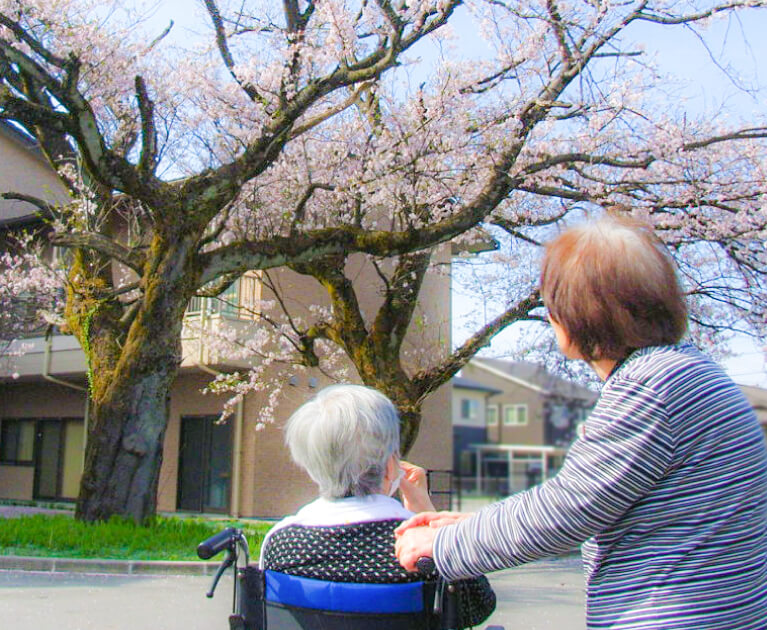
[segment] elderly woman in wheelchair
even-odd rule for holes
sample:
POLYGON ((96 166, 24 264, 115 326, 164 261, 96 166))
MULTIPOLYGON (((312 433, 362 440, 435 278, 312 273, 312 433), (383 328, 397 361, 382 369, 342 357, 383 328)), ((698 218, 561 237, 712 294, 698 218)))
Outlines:
POLYGON ((495 596, 484 576, 449 584, 440 583, 432 567, 421 573, 406 572, 394 556, 394 529, 415 512, 432 510, 424 470, 399 459, 399 418, 395 407, 387 397, 373 389, 355 385, 339 385, 325 388, 291 415, 286 427, 286 441, 295 462, 304 469, 317 485, 320 497, 276 524, 263 540, 259 568, 247 567, 240 571, 239 610, 231 619, 231 627, 249 630, 338 629, 392 630, 397 629, 464 628, 480 624, 495 608, 495 596), (404 505, 391 496, 399 489, 404 505))

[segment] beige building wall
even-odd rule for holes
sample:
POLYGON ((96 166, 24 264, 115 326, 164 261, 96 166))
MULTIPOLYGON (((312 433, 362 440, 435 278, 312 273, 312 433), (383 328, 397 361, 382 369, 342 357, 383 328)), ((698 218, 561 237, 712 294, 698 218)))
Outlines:
POLYGON ((0 497, 12 500, 29 500, 33 496, 34 468, 30 466, 22 466, 0 465, 0 497))
MULTIPOLYGON (((57 177, 40 153, 34 146, 26 142, 15 132, 0 124, 0 174, 0 192, 16 192, 34 195, 50 202, 65 201, 67 196, 57 177)), ((3 219, 13 219, 33 214, 36 209, 26 202, 11 200, 0 200, 0 213, 3 219)))
MULTIPOLYGON (((83 418, 85 407, 85 393, 62 385, 45 381, 30 382, 22 382, 0 383, 0 418, 83 418)), ((81 387, 85 385, 84 378, 80 380, 72 379, 72 384, 81 387)))

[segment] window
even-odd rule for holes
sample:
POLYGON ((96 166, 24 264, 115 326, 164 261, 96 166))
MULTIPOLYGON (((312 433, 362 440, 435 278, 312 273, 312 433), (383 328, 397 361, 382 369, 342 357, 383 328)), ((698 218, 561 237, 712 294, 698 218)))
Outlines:
POLYGON ((488 405, 486 411, 486 424, 489 426, 497 426, 498 422, 498 414, 499 412, 498 405, 488 405))
POLYGON ((523 404, 519 404, 515 405, 503 405, 503 424, 506 426, 516 426, 527 425, 528 421, 527 416, 527 405, 523 404))
POLYGON ((479 414, 479 401, 474 399, 461 399, 461 411, 460 416, 462 420, 473 420, 477 418, 479 414))
POLYGON ((562 404, 552 404, 550 407, 550 421, 553 427, 560 430, 566 430, 570 425, 570 413, 568 407, 562 404))
POLYGON ((16 464, 23 463, 32 463, 33 459, 35 432, 35 420, 25 420, 3 419, 0 425, 0 462, 16 464))

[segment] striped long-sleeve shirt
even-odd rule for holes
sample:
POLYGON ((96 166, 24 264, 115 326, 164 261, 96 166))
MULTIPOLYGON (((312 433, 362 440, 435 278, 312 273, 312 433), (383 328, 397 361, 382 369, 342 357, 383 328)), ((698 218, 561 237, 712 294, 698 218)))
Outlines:
POLYGON ((641 349, 635 353, 607 379, 595 409, 586 422, 583 434, 574 442, 559 474, 541 485, 483 509, 470 520, 438 530, 433 552, 438 571, 449 579, 484 573, 560 553, 582 542, 587 594, 588 628, 702 630, 767 629, 767 447, 756 417, 742 393, 720 368, 689 345, 641 349))

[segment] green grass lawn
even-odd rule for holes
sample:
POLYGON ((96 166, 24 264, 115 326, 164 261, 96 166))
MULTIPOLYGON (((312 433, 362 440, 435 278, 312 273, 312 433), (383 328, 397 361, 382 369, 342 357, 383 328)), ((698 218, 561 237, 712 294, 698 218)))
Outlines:
POLYGON ((148 525, 137 525, 131 521, 116 519, 100 523, 82 523, 67 515, 32 515, 0 520, 0 555, 42 556, 51 557, 147 560, 199 560, 196 554, 197 544, 225 527, 233 526, 245 530, 252 556, 257 558, 263 536, 274 523, 251 521, 208 520, 193 518, 157 517, 148 525))

